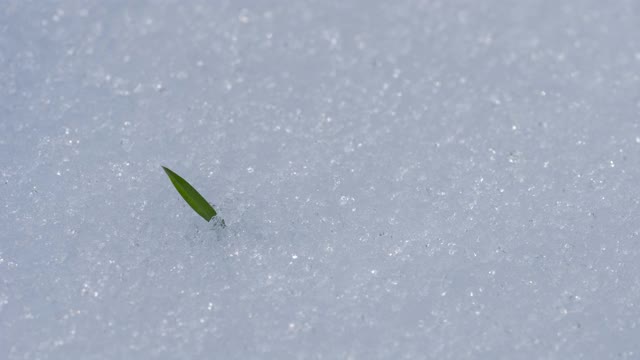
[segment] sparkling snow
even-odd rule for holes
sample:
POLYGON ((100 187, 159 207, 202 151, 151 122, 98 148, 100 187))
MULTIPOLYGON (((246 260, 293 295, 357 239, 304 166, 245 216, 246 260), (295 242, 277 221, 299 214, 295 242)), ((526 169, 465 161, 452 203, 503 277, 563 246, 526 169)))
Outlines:
POLYGON ((2 0, 0 13, 0 359, 636 359, 640 357, 640 5, 638 1, 417 1, 209 1, 205 0, 111 1, 42 1, 2 0), (214 203, 228 226, 223 230, 206 223, 183 202, 159 166, 171 167, 214 203))

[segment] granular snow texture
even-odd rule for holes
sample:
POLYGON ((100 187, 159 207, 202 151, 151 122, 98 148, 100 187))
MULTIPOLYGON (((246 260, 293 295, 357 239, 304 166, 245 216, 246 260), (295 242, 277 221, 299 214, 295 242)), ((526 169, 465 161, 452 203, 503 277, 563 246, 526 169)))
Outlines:
POLYGON ((640 41, 640 3, 636 1, 434 1, 208 1, 204 0, 110 1, 45 1, 1 0, 0 19, 0 359, 636 359, 640 357, 640 41), (215 205, 228 226, 222 230, 203 221, 179 196, 160 167, 173 168, 215 205))

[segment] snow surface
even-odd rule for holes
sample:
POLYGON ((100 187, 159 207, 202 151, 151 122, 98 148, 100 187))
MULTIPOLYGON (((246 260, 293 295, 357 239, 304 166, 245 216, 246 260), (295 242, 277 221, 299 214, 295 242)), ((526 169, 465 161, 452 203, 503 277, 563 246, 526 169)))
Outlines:
POLYGON ((193 0, 139 1, 46 1, 0 0, 0 359, 639 359, 640 349, 640 1, 431 1, 217 1, 193 0), (223 231, 207 224, 184 203, 159 166, 170 166, 214 202, 228 225, 223 231))

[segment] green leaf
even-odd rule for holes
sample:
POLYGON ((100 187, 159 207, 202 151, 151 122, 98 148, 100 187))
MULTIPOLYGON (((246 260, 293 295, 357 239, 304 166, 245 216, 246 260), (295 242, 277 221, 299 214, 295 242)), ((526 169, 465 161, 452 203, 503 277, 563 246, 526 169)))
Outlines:
MULTIPOLYGON (((190 206, 191 208, 207 221, 209 221, 217 215, 217 214, 213 207, 208 203, 206 199, 199 194, 188 182, 168 168, 162 166, 162 167, 177 190, 183 198, 190 206)), ((224 225, 224 221, 222 220, 222 225, 224 225)))

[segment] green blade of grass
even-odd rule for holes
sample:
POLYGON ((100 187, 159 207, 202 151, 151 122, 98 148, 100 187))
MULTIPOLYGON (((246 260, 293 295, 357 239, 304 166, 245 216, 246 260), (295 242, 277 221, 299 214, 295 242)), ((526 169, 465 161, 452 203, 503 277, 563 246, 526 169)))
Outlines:
POLYGON ((208 222, 217 215, 217 214, 213 207, 208 203, 206 199, 199 194, 188 182, 168 168, 162 166, 162 167, 176 189, 191 208, 208 222))

